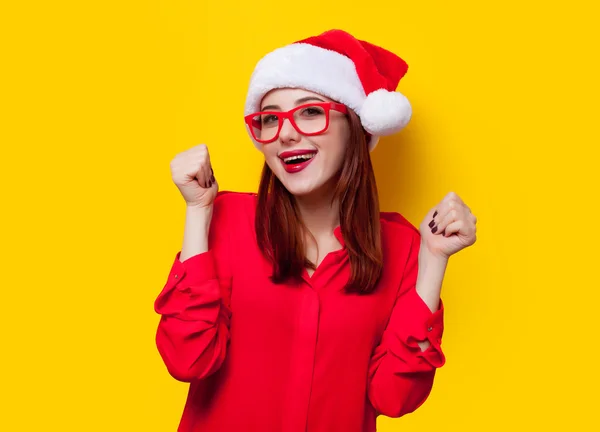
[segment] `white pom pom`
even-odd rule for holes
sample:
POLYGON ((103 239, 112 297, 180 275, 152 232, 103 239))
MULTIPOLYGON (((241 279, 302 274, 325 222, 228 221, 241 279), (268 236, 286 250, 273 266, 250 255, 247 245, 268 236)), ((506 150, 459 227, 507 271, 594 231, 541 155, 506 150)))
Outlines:
POLYGON ((360 109, 360 116, 363 127, 370 133, 374 135, 382 136, 394 134, 404 128, 410 120, 412 113, 412 109, 409 101, 404 95, 398 92, 390 92, 385 89, 379 89, 369 94, 360 109))

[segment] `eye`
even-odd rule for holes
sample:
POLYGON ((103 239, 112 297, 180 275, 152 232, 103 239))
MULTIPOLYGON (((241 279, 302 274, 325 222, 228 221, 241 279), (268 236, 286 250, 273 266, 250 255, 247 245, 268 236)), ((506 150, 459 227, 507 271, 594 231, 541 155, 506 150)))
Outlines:
POLYGON ((278 116, 271 114, 266 114, 268 115, 264 115, 261 120, 262 125, 265 126, 273 125, 278 123, 278 116))
POLYGON ((311 117, 323 115, 324 111, 321 107, 315 106, 312 107, 308 107, 302 110, 302 115, 307 117, 311 117))

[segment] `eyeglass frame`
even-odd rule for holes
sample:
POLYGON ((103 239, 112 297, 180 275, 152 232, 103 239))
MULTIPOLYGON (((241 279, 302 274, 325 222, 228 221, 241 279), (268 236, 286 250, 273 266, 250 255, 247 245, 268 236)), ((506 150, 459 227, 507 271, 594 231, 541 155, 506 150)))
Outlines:
POLYGON ((301 105, 287 111, 260 111, 245 116, 244 118, 252 136, 256 141, 262 144, 266 144, 271 143, 277 140, 284 123, 285 119, 289 120, 291 124, 297 132, 305 136, 313 136, 322 134, 328 130, 330 119, 330 110, 334 110, 346 114, 348 113, 348 109, 346 105, 334 102, 321 102, 317 103, 309 103, 301 105), (317 107, 317 106, 325 109, 326 121, 325 128, 317 132, 306 133, 300 130, 294 119, 294 113, 302 108, 317 107), (264 140, 258 139, 255 134, 253 128, 253 120, 256 115, 265 115, 267 114, 273 114, 278 116, 278 127, 277 131, 272 139, 264 140))

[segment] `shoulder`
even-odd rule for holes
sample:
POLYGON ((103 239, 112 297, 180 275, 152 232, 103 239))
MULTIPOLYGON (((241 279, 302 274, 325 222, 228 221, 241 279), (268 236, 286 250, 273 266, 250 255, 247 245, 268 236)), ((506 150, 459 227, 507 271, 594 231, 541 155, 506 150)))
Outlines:
POLYGON ((402 249, 410 249, 413 244, 420 241, 421 235, 419 229, 404 216, 400 213, 396 212, 380 212, 381 228, 383 246, 387 249, 391 249, 395 250, 402 249))
POLYGON ((246 212, 244 211, 254 210, 256 204, 257 194, 249 192, 219 191, 215 199, 214 204, 215 209, 227 212, 232 211, 239 211, 246 212))
POLYGON ((213 207, 213 221, 218 225, 225 225, 232 229, 238 230, 241 225, 252 225, 255 214, 257 198, 257 194, 249 192, 219 191, 215 199, 213 207))

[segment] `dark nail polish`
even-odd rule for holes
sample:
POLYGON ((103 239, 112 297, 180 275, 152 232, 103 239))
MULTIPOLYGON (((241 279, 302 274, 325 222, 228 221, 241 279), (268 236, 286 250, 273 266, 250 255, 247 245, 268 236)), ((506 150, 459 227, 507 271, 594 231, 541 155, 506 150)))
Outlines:
POLYGON ((436 210, 433 215, 433 218, 435 218, 435 217, 438 213, 436 210))
POLYGON ((435 224, 434 220, 433 220, 429 223, 429 227, 432 228, 435 224))
POLYGON ((437 226, 436 226, 431 229, 432 233, 435 233, 437 230, 437 226))
POLYGON ((214 182, 215 182, 215 178, 213 173, 211 176, 211 181, 214 182))

